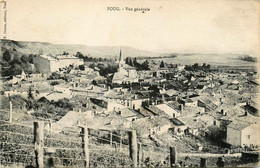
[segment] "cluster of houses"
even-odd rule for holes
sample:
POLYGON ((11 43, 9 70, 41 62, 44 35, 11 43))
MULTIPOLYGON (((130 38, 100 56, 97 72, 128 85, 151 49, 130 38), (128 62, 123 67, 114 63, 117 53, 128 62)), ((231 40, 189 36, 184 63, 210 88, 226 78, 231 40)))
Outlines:
POLYGON ((150 60, 150 70, 144 71, 137 71, 136 68, 125 63, 122 52, 120 50, 118 65, 119 67, 117 72, 113 74, 112 83, 108 83, 106 77, 100 76, 98 69, 93 69, 85 66, 84 70, 77 68, 80 65, 84 65, 84 62, 78 58, 66 55, 52 56, 41 55, 35 58, 35 66, 42 72, 38 74, 25 74, 23 70, 21 75, 15 76, 6 83, 11 87, 3 92, 3 96, 19 95, 26 98, 29 87, 33 91, 36 100, 45 99, 48 101, 57 101, 65 98, 70 99, 76 96, 82 96, 101 108, 86 111, 78 110, 74 110, 68 113, 53 125, 54 128, 69 127, 79 124, 85 124, 93 128, 116 129, 136 129, 140 137, 147 138, 152 135, 168 134, 176 136, 182 136, 187 134, 191 134, 195 136, 204 136, 212 134, 210 127, 215 127, 221 131, 225 131, 225 136, 221 140, 233 146, 259 145, 258 136, 254 131, 259 126, 258 117, 258 105, 255 100, 258 87, 257 78, 257 73, 249 72, 233 72, 205 71, 199 70, 195 72, 185 70, 185 65, 177 65, 173 68, 166 67, 162 67, 150 60), (56 79, 48 79, 49 75, 54 72, 58 73, 60 78, 56 79), (73 68, 69 67, 73 64, 73 68), (62 77, 66 77, 65 81, 62 77))

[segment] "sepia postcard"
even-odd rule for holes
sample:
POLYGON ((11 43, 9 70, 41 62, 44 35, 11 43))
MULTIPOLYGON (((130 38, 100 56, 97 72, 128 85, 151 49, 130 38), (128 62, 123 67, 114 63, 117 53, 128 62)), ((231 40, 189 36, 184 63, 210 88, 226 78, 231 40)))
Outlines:
POLYGON ((260 32, 260 0, 158 0, 73 0, 0 0, 0 151, 0 168, 100 167, 260 167, 259 76, 260 32))

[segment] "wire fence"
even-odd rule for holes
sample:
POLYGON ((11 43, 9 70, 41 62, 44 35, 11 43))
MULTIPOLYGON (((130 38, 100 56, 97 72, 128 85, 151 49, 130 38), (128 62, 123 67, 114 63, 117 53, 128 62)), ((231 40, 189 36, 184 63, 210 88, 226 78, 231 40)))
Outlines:
POLYGON ((33 135, 33 126, 31 125, 24 124, 6 121, 7 120, 0 120, 0 145, 1 161, 1 165, 7 166, 9 165, 13 165, 13 167, 20 165, 35 165, 35 158, 33 140, 34 136, 33 135))
MULTIPOLYGON (((129 136, 127 131, 121 130, 105 130, 89 128, 88 135, 88 142, 90 166, 95 167, 103 166, 116 167, 128 167, 133 165, 132 161, 129 156, 129 136)), ((36 160, 34 140, 35 137, 33 123, 18 123, 0 120, 0 139, 1 165, 7 166, 28 165, 36 166, 36 160)), ((85 167, 86 156, 84 152, 84 142, 82 138, 86 135, 80 131, 80 127, 73 127, 72 131, 64 130, 58 133, 52 132, 50 128, 44 127, 43 149, 44 157, 43 155, 45 165, 53 164, 58 167, 85 167)), ((164 152, 168 154, 170 152, 165 149, 146 144, 141 144, 142 148, 142 152, 138 154, 142 159, 142 163, 144 163, 146 158, 152 155, 156 155, 160 156, 164 152)), ((47 126, 49 121, 42 121, 45 122, 44 126, 47 126)))

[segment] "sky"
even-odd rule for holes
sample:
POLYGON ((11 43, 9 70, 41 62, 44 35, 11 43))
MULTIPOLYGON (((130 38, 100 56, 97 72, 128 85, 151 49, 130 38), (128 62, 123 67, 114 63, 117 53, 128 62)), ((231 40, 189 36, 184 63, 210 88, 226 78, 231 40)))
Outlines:
POLYGON ((7 0, 7 39, 26 41, 36 41, 49 42, 59 44, 82 44, 94 46, 129 46, 144 50, 183 53, 215 53, 258 54, 260 43, 260 18, 259 1, 243 0, 217 0, 213 1, 209 0, 176 0, 170 1, 161 0, 157 1, 153 0, 132 1, 126 0, 113 0, 109 1, 97 0, 36 0, 7 0), (122 9, 126 7, 133 8, 149 8, 150 10, 143 13, 123 10, 122 9), (106 7, 119 7, 121 11, 108 11, 106 7))

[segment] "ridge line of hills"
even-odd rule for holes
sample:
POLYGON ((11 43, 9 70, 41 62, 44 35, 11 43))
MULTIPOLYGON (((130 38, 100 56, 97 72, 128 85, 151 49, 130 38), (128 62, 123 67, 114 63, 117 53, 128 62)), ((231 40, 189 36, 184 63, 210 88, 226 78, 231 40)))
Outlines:
POLYGON ((133 47, 125 46, 91 46, 80 44, 55 44, 47 42, 22 41, 18 41, 5 39, 0 39, 1 53, 2 51, 1 56, 4 51, 8 50, 18 55, 23 54, 40 54, 38 53, 47 54, 45 55, 50 54, 56 55, 57 54, 61 54, 65 51, 73 55, 80 51, 83 55, 86 55, 94 58, 97 57, 105 58, 109 57, 113 58, 118 57, 120 48, 122 49, 122 52, 125 58, 128 57, 154 57, 159 56, 163 53, 152 52, 150 51, 140 50, 133 47))

